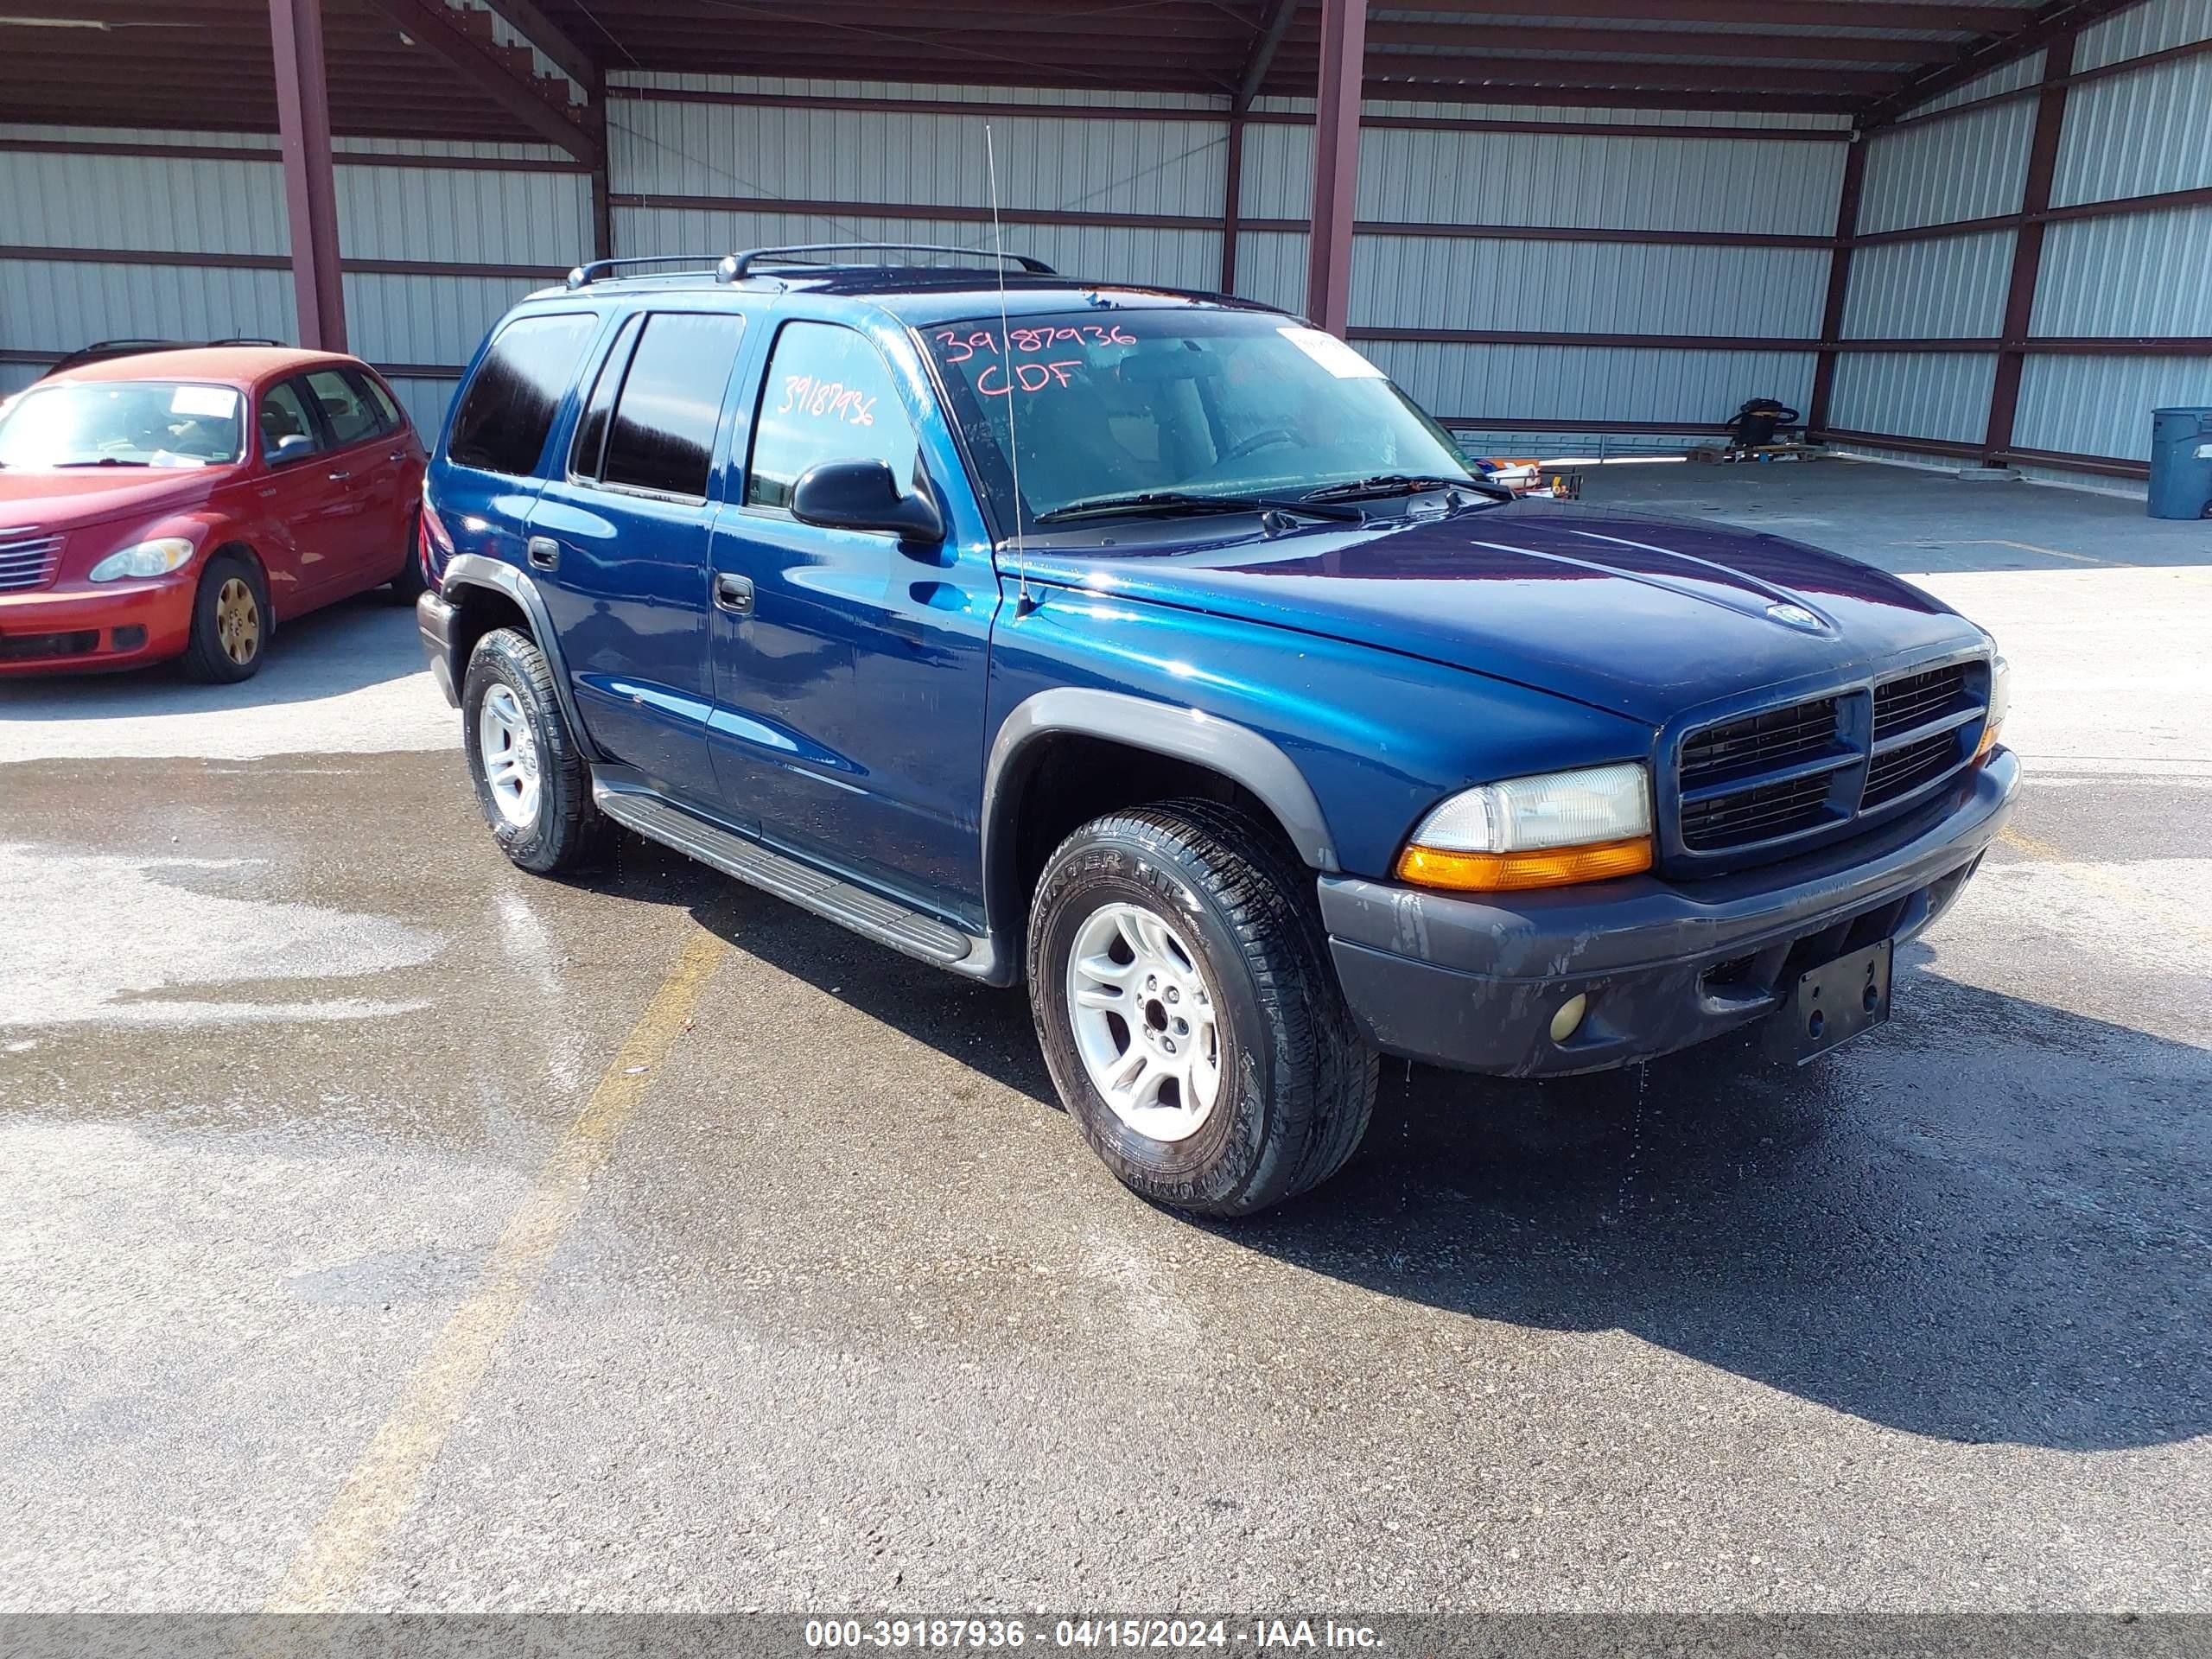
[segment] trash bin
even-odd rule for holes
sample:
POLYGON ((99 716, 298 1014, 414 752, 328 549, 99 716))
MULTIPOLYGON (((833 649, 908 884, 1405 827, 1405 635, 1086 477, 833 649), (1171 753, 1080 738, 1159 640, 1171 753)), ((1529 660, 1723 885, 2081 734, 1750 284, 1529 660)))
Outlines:
POLYGON ((2153 436, 2149 489, 2149 515, 2157 518, 2196 520, 2212 512, 2212 407, 2164 408, 2153 411, 2153 436))

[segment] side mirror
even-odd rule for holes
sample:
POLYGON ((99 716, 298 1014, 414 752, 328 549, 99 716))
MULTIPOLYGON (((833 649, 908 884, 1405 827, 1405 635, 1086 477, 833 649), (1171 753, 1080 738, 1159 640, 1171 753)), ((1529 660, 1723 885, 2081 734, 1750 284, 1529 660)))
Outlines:
POLYGON ((304 457, 313 450, 314 440, 309 435, 294 434, 281 438, 266 450, 266 457, 270 465, 281 466, 304 457))
POLYGON ((894 533, 905 540, 933 544, 944 541, 945 526, 933 500, 925 493, 903 493, 889 464, 874 459, 823 462, 810 468, 795 481, 791 499, 791 513, 800 522, 821 527, 894 533))

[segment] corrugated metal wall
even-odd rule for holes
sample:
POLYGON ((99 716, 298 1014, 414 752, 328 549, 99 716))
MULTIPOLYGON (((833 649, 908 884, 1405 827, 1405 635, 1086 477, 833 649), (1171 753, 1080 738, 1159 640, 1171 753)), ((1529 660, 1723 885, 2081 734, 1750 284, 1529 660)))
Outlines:
POLYGON ((988 245, 989 194, 986 127, 995 150, 1007 244, 1061 267, 1113 279, 1211 288, 1218 280, 1227 144, 1222 119, 1176 118, 1191 100, 1096 94, 1083 102, 1160 111, 1156 120, 877 111, 815 103, 773 106, 652 97, 653 91, 844 99, 925 98, 931 103, 1008 99, 1002 91, 869 84, 805 83, 628 73, 609 88, 610 171, 617 251, 643 253, 855 238, 988 245), (950 209, 944 215, 869 213, 883 207, 950 209), (1115 223, 1103 216, 1192 221, 1184 225, 1115 223))
MULTIPOLYGON (((106 337, 296 339, 281 170, 266 136, 0 126, 0 198, 12 209, 0 234, 0 389, 16 390, 40 372, 35 361, 106 337), (128 155, 6 149, 8 140, 179 149, 191 155, 128 155)), ((382 366, 436 372, 393 375, 394 387, 419 425, 434 433, 462 365, 493 321, 547 273, 565 270, 590 243, 589 178, 540 146, 341 138, 337 177, 340 246, 346 263, 403 267, 345 273, 350 340, 355 353, 382 366)))
MULTIPOLYGON (((1747 397, 1770 394, 1802 406, 1808 397, 1829 256, 1817 248, 1527 239, 1433 234, 1437 226, 1514 226, 1819 238, 1833 232, 1845 147, 1834 141, 1373 129, 1363 134, 1356 219, 1369 226, 1421 222, 1433 232, 1412 236, 1370 229, 1356 236, 1350 324, 1374 334, 1363 346, 1439 416, 1476 423, 1488 448, 1554 453, 1681 448, 1699 425, 1725 421, 1747 397), (1391 331, 1416 329, 1579 334, 1805 338, 1806 353, 1582 345, 1541 346, 1390 340, 1391 331), (1580 419, 1675 425, 1675 430, 1636 435, 1553 429, 1580 419)), ((1312 128, 1257 125, 1247 136, 1240 213, 1246 221, 1300 220, 1310 210, 1312 128)), ((1304 302, 1307 238, 1300 232, 1247 230, 1240 238, 1237 291, 1294 310, 1304 302)), ((1499 110, 1484 115, 1577 125, 1605 123, 1803 126, 1807 118, 1662 117, 1630 111, 1499 110)))
MULTIPOLYGON (((2075 45, 2074 71, 2101 73, 2069 88, 2050 195, 2053 208, 2212 187, 2212 52, 2127 67, 2132 60, 2212 39, 2212 0, 2149 0, 2083 31, 2075 45)), ((2212 339, 2212 206, 2185 205, 2050 222, 2045 232, 2029 337, 2063 341, 2104 337, 2212 339)), ((1861 235, 2020 212, 2037 100, 2022 97, 1872 137, 1859 226, 1861 235)), ((2151 408, 2171 403, 2212 404, 2212 355, 2072 351, 2026 354, 2012 442, 2018 448, 2133 461, 2148 458, 2151 408)), ((2017 232, 2010 228, 1864 246, 1853 253, 1844 334, 1847 339, 1993 340, 2001 334, 2017 232)), ((1998 358, 1985 352, 1846 353, 1839 362, 1831 424, 1840 429, 1955 442, 1982 442, 1998 358)), ((1911 112, 1917 116, 2037 85, 2043 68, 2039 57, 2000 70, 1911 112)))
MULTIPOLYGON (((2212 207, 2197 206, 2055 223, 2048 232, 2031 333, 2037 337, 2120 335, 2212 337, 2212 207)), ((2070 92, 2052 195, 2056 207, 2212 187, 2212 53, 2158 62, 2077 86, 2070 92)), ((2024 447, 2127 458, 2147 457, 2152 407, 2212 404, 2212 356, 2031 355, 2023 375, 2018 437, 2024 447)), ((2156 0, 2085 31, 2076 48, 2079 67, 2101 67, 2212 37, 2212 0, 2156 0)))
MULTIPOLYGON (((618 251, 690 250, 849 238, 976 243, 988 240, 984 127, 992 129, 1008 243, 1068 270, 1209 289, 1220 282, 1228 149, 1226 100, 1093 93, 1084 104, 1158 111, 1147 120, 849 108, 864 101, 1037 102, 993 89, 616 73, 609 88, 610 169, 618 251)), ((1498 420, 1519 445, 1534 435, 1513 425, 1587 419, 1695 424, 1724 420, 1748 395, 1769 393, 1802 403, 1808 392, 1828 256, 1818 248, 1724 247, 1362 232, 1356 245, 1352 327, 1382 335, 1363 343, 1440 416, 1498 420), (1484 345, 1389 340, 1410 329, 1805 338, 1806 353, 1484 345)), ((1531 226, 1827 237, 1834 226, 1844 147, 1829 137, 1784 140, 1374 129, 1363 133, 1357 218, 1363 223, 1531 226)), ((1239 293, 1294 310, 1303 304, 1306 237, 1283 226, 1307 215, 1313 129, 1268 118, 1297 111, 1290 101, 1266 100, 1245 130, 1236 266, 1239 293)), ((1835 125, 1833 118, 1518 109, 1478 111, 1484 117, 1573 126, 1621 123, 1796 129, 1835 125)), ((1465 108, 1390 104, 1372 112, 1428 119, 1466 116, 1465 108)), ((1557 433, 1545 445, 1579 448, 1598 435, 1557 433)))
MULTIPOLYGON (((1847 146, 1833 135, 1841 118, 1372 104, 1371 116, 1461 125, 1370 125, 1363 137, 1351 325, 1365 348, 1441 416, 1478 423, 1513 449, 1675 445, 1755 393, 1808 405, 1847 146), (1553 339, 1512 343, 1448 336, 1534 334, 1553 339)), ((1229 146, 1227 100, 1208 97, 615 73, 608 88, 609 169, 616 252, 709 251, 766 243, 853 238, 975 243, 988 238, 985 126, 995 144, 1008 242, 1074 272, 1205 289, 1221 280, 1229 146)), ((291 334, 282 179, 266 137, 0 128, 0 390, 23 383, 39 358, 107 335, 291 334), (63 153, 56 140, 184 154, 63 153)), ((1834 427, 1951 443, 1978 442, 1986 424, 2016 232, 2010 227, 1915 237, 1921 229, 2019 212, 2041 58, 2010 64, 1914 111, 1949 111, 1868 138, 1859 232, 1908 234, 1854 251, 1841 334, 1899 347, 1840 353, 1829 418, 1834 427)), ((338 176, 348 307, 355 349, 390 366, 419 422, 436 424, 459 364, 515 296, 583 256, 592 235, 588 175, 542 147, 346 140, 338 176)), ((2054 222, 2034 312, 2039 336, 2212 336, 2212 207, 2054 222)), ((2057 207, 2212 185, 2212 54, 2101 74, 2073 88, 2052 197, 2057 207)), ((2143 454, 2148 402, 2212 400, 2206 358, 2031 354, 2024 376, 2016 442, 2027 448, 2124 457, 2143 454)), ((1262 100, 1244 128, 1236 287, 1287 309, 1302 305, 1312 131, 1295 100, 1262 100)), ((2150 0, 2083 32, 2075 64, 2094 71, 2212 37, 2212 0, 2150 0)))

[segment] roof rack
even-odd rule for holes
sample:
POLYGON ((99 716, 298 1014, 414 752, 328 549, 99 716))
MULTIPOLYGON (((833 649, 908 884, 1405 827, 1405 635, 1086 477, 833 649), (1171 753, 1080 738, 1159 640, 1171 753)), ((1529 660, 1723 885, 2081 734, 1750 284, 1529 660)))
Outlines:
POLYGON ((1051 265, 1032 256, 949 245, 861 241, 823 243, 759 248, 723 257, 715 269, 718 282, 734 283, 747 278, 756 265, 810 265, 820 263, 803 257, 814 254, 856 252, 957 254, 969 259, 995 263, 1014 262, 1029 274, 1057 275, 1051 265))
POLYGON ((618 270, 628 267, 658 264, 686 264, 706 270, 716 269, 723 256, 710 253, 631 257, 595 260, 570 270, 565 279, 565 286, 572 290, 582 288, 618 270))

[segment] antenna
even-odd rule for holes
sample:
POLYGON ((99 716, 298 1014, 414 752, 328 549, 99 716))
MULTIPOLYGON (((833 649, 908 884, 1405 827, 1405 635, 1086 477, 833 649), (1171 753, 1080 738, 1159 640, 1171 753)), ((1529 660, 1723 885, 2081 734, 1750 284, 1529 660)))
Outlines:
POLYGON ((995 152, 991 125, 987 120, 985 129, 987 162, 991 204, 994 252, 997 255, 996 268, 1001 319, 1001 348, 1004 356, 1009 453, 1014 498, 1012 536, 1018 588, 1017 616, 1033 608, 1033 601, 1027 583, 1026 555, 1022 523, 1023 500, 1020 481, 1019 447, 1015 427, 1017 378, 1014 371, 1006 285, 1006 265, 1001 226, 995 152))

